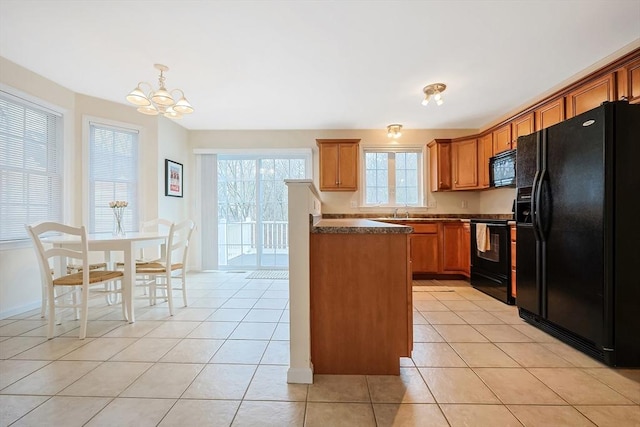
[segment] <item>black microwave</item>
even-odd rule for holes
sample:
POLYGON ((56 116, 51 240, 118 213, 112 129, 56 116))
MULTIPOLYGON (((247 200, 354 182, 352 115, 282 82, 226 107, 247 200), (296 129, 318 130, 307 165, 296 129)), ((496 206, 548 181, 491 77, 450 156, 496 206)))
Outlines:
POLYGON ((489 161, 490 183, 490 187, 515 187, 516 183, 516 149, 499 153, 498 155, 491 157, 489 161))

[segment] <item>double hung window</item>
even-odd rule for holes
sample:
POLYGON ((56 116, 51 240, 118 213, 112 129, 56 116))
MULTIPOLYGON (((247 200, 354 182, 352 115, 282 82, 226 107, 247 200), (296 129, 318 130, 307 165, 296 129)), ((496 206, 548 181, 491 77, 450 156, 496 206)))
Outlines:
POLYGON ((423 202, 423 150, 417 149, 364 149, 364 177, 365 183, 364 206, 421 206, 423 202))
POLYGON ((62 221, 63 216, 62 207, 63 170, 62 165, 62 115, 44 108, 0 90, 0 242, 28 239, 24 225, 46 220, 51 221, 62 221))
POLYGON ((110 201, 126 201, 129 205, 124 209, 123 222, 125 231, 134 231, 138 229, 138 134, 137 130, 120 128, 94 122, 90 122, 89 151, 89 233, 112 232, 114 225, 114 217, 113 210, 109 206, 110 201))

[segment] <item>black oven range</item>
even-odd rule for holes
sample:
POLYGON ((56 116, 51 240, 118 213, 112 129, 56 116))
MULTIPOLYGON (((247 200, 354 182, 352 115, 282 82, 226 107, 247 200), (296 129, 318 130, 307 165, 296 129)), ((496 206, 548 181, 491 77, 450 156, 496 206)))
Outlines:
POLYGON ((511 296, 510 251, 510 232, 507 220, 481 219, 471 219, 471 258, 470 281, 472 286, 481 291, 507 304, 514 305, 515 299, 511 296))

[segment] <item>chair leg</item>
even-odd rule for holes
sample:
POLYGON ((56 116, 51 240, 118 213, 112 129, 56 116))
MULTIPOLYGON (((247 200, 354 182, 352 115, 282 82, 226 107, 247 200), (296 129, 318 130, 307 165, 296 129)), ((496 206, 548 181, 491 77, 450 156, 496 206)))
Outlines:
POLYGON ((48 291, 47 287, 46 282, 43 281, 41 288, 42 293, 41 314, 41 318, 45 318, 48 303, 48 299, 47 297, 48 291))
POLYGON ((186 274, 184 270, 182 270, 181 279, 182 277, 182 289, 183 297, 184 307, 187 307, 188 305, 187 301, 186 284, 186 274))
POLYGON ((166 277, 166 290, 169 308, 170 314, 172 316, 174 315, 173 306, 173 302, 172 281, 172 276, 170 271, 168 271, 166 277))
POLYGON ((88 285, 82 286, 82 293, 81 297, 82 303, 81 309, 80 326, 80 330, 79 339, 85 339, 86 335, 88 316, 88 285))
POLYGON ((47 338, 52 340, 54 331, 54 326, 56 321, 55 300, 55 293, 53 287, 49 287, 48 292, 48 312, 49 310, 48 327, 47 338))

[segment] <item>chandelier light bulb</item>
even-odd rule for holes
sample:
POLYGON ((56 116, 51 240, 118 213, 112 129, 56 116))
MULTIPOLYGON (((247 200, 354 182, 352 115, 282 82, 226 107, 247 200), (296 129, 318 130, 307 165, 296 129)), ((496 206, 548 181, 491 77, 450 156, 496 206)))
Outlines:
POLYGON ((141 89, 139 85, 128 94, 126 98, 128 102, 135 105, 142 106, 147 106, 151 104, 151 102, 144 93, 141 89))
POLYGON ((424 99, 423 99, 421 104, 424 106, 427 106, 429 102, 430 96, 426 95, 424 99))
POLYGON ((158 90, 154 90, 152 85, 146 82, 140 82, 135 89, 126 96, 126 100, 130 103, 138 107, 137 111, 143 114, 150 115, 155 115, 162 114, 166 117, 173 119, 180 119, 183 115, 192 113, 194 109, 184 95, 183 91, 179 89, 167 90, 165 86, 165 80, 164 73, 170 69, 166 66, 161 64, 154 64, 155 68, 161 72, 158 78, 158 90), (180 99, 176 102, 172 94, 174 92, 179 92, 180 99), (150 88, 148 95, 141 88, 143 85, 150 88))
POLYGON ((157 110, 156 107, 151 104, 147 106, 141 106, 136 110, 142 114, 154 116, 159 114, 158 108, 157 110))
POLYGON ((188 114, 193 112, 193 108, 184 96, 173 106, 174 110, 180 113, 187 114, 188 114))
POLYGON ((174 119, 178 119, 182 118, 183 115, 180 112, 176 111, 175 110, 172 106, 168 107, 164 113, 164 116, 170 118, 174 119))
POLYGON ((444 103, 443 99, 438 99, 436 102, 437 105, 439 106, 443 104, 444 103))

